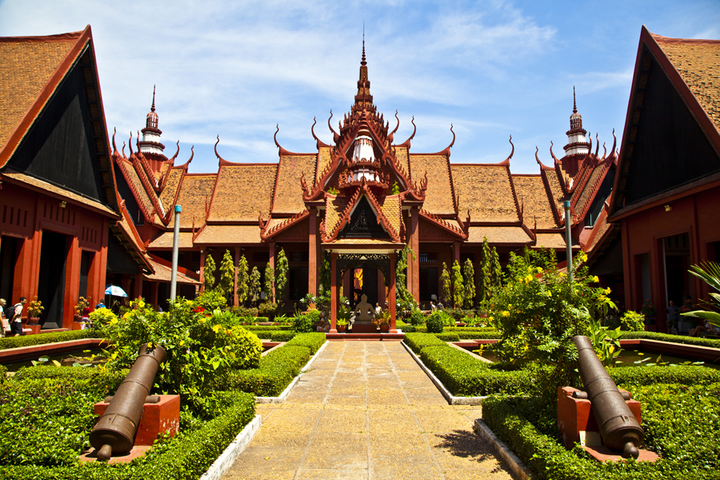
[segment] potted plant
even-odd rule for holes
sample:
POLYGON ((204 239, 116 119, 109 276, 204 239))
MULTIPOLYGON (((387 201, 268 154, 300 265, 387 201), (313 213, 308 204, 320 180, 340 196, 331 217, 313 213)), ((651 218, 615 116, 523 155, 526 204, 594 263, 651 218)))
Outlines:
POLYGON ((372 322, 379 328, 382 333, 388 333, 390 329, 390 312, 386 310, 381 311, 372 322))
POLYGON ((80 296, 77 303, 74 307, 74 322, 81 322, 82 317, 85 309, 89 309, 90 305, 90 300, 80 296))
POLYGON ((348 323, 349 323, 347 319, 341 318, 337 318, 336 323, 337 330, 339 333, 343 333, 346 331, 348 323))
POLYGON ((39 324, 39 317, 42 313, 44 309, 36 294, 28 304, 27 308, 28 314, 28 325, 35 325, 39 324))
POLYGON ((654 331, 655 324, 656 310, 650 299, 647 299, 642 306, 641 311, 645 318, 646 330, 654 331))

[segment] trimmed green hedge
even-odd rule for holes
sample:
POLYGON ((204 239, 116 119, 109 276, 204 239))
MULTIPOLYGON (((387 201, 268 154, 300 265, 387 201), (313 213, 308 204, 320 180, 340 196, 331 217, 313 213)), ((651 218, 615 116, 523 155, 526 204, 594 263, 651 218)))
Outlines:
POLYGON ((147 455, 128 464, 121 463, 110 465, 98 462, 58 467, 51 467, 34 465, 12 466, 0 466, 0 477, 17 480, 58 479, 111 480, 125 480, 145 478, 188 480, 199 478, 235 438, 240 431, 254 418, 255 410, 254 397, 249 394, 237 392, 228 392, 234 399, 231 405, 216 417, 208 422, 200 429, 184 434, 180 434, 173 439, 163 440, 149 451, 147 455))
POLYGON ((421 333, 410 333, 405 335, 404 341, 413 352, 419 355, 423 348, 430 346, 447 346, 446 342, 442 341, 436 335, 421 333))
POLYGON ((652 385, 658 383, 668 383, 688 385, 708 384, 713 383, 720 382, 720 370, 701 366, 691 366, 653 366, 631 367, 621 367, 607 368, 609 375, 613 378, 617 385, 621 385, 625 387, 633 386, 652 385))
POLYGON ((308 333, 306 334, 298 334, 285 345, 269 353, 261 359, 259 368, 234 372, 230 374, 223 384, 218 387, 224 389, 230 389, 253 393, 257 396, 279 396, 326 340, 324 333, 308 333))
POLYGON ((260 332, 283 331, 293 331, 293 327, 286 325, 242 325, 245 329, 254 333, 260 332))
POLYGON ((490 368, 489 364, 462 351, 448 346, 430 346, 422 349, 419 355, 425 366, 432 371, 435 375, 454 396, 482 396, 500 393, 518 393, 531 391, 535 383, 535 378, 526 370, 510 371, 504 371, 490 368))
POLYGON ((639 331, 623 331, 621 334, 620 339, 644 339, 668 342, 702 346, 720 349, 720 339, 715 339, 699 337, 693 337, 655 332, 639 331))
POLYGON ((556 424, 556 412, 551 411, 543 401, 536 397, 490 397, 483 402, 483 420, 499 438, 509 445, 536 478, 557 480, 604 479, 610 480, 647 479, 718 479, 717 464, 720 457, 720 431, 717 427, 720 417, 720 384, 682 385, 657 383, 631 389, 633 397, 642 403, 645 435, 645 448, 657 452, 662 458, 655 463, 627 461, 601 463, 591 459, 579 446, 567 451, 558 441, 559 435, 556 424))
POLYGON ((296 332, 288 331, 275 331, 270 334, 270 340, 274 342, 287 342, 296 336, 297 334, 296 332))
POLYGON ((61 332, 55 332, 13 337, 0 338, 0 350, 61 342, 88 338, 92 338, 98 334, 91 329, 73 330, 61 332))

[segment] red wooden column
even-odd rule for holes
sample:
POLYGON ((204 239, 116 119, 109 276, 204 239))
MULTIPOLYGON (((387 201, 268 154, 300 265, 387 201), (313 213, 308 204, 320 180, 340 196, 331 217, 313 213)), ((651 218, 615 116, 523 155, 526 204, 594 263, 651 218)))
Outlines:
POLYGON ((391 316, 390 333, 397 333, 396 324, 396 279, 395 275, 396 261, 396 256, 395 252, 389 253, 390 263, 390 271, 389 294, 389 309, 391 316))
POLYGON ((238 291, 238 270, 240 258, 240 247, 235 247, 234 264, 235 267, 234 272, 234 285, 233 306, 239 306, 238 291))
MULTIPOLYGON (((460 242, 455 242, 453 243, 453 247, 454 253, 453 251, 454 257, 454 261, 456 261, 460 264, 460 242)), ((450 265, 450 268, 452 268, 452 265, 450 265)))
POLYGON ((408 288, 416 302, 419 302, 419 286, 420 282, 419 277, 419 232, 418 207, 412 207, 411 211, 410 236, 410 247, 414 253, 409 255, 407 261, 409 267, 412 263, 412 273, 409 268, 408 272, 408 288))
MULTIPOLYGON (((71 328, 74 320, 74 307, 77 305, 79 297, 79 290, 81 267, 81 250, 79 247, 79 241, 77 236, 71 237, 71 244, 66 259, 65 292, 63 306, 63 313, 61 319, 54 319, 58 325, 62 325, 63 328, 71 328)), ((53 319, 48 320, 53 321, 53 319)))
POLYGON ((317 243, 317 218, 316 207, 312 206, 309 210, 309 226, 308 277, 308 294, 317 295, 317 280, 318 266, 317 243))
POLYGON ((144 278, 142 273, 134 275, 133 292, 133 298, 136 299, 142 297, 143 281, 144 278))
POLYGON ((204 292, 205 289, 204 284, 204 272, 206 255, 205 253, 205 249, 200 250, 200 260, 199 275, 199 279, 200 283, 199 290, 200 293, 204 292))
POLYGON ((337 318, 338 296, 337 261, 338 255, 335 251, 330 254, 331 272, 331 328, 329 333, 337 333, 336 322, 337 318))
POLYGON ((159 283, 155 282, 153 282, 152 284, 151 282, 150 295, 150 304, 152 304, 155 310, 157 310, 158 304, 158 297, 159 283))

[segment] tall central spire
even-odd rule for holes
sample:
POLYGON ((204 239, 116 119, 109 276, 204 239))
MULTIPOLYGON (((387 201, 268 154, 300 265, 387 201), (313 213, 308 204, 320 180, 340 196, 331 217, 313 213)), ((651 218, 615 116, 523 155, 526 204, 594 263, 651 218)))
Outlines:
POLYGON ((359 109, 371 109, 373 102, 373 98, 370 92, 370 82, 368 78, 367 64, 365 52, 365 45, 364 32, 363 34, 363 42, 361 62, 358 84, 358 91, 355 97, 355 106, 359 109))

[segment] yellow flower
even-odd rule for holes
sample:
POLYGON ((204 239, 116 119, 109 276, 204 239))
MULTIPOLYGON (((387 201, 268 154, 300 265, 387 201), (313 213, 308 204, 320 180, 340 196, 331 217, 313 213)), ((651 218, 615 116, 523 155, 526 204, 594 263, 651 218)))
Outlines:
POLYGON ((592 279, 593 283, 598 283, 599 281, 599 277, 597 276, 593 276, 592 279))
POLYGON ((140 308, 144 308, 145 306, 145 302, 142 300, 141 299, 138 303, 138 307, 140 308))
POLYGON ((200 323, 204 323, 206 322, 206 318, 204 317, 202 317, 199 319, 200 323))
POLYGON ((488 319, 490 322, 494 321, 494 317, 493 316, 489 316, 488 319))
POLYGON ((537 267, 537 271, 538 273, 542 273, 543 271, 544 270, 540 267, 537 267))
POLYGON ((510 316, 510 312, 508 311, 503 311, 502 314, 505 318, 506 317, 510 316))
POLYGON ((218 333, 222 328, 223 327, 219 324, 217 324, 212 327, 214 328, 212 328, 215 333, 218 333))
POLYGON ((533 276, 531 275, 527 275, 525 278, 526 283, 530 283, 533 279, 533 276))
POLYGON ((547 291, 548 297, 552 297, 552 291, 549 290, 547 291))

